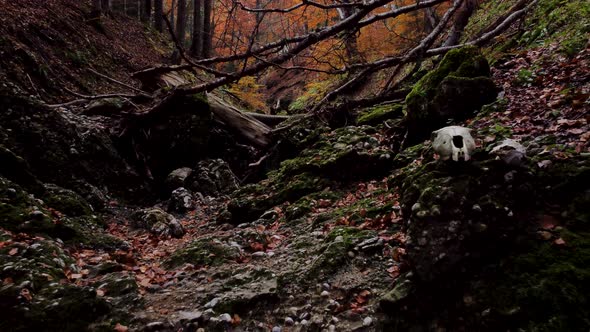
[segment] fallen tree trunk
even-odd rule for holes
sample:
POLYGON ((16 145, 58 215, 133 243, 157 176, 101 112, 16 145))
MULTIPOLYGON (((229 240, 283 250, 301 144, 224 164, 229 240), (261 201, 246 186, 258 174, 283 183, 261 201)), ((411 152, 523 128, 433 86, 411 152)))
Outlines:
POLYGON ((267 125, 267 126, 274 127, 282 122, 291 118, 291 116, 285 115, 274 115, 264 114, 252 112, 244 112, 244 114, 253 118, 267 125))
POLYGON ((227 103, 220 98, 207 92, 207 97, 210 107, 211 112, 235 132, 246 139, 250 142, 259 147, 266 147, 271 141, 270 135, 271 131, 271 128, 261 121, 241 111, 235 107, 227 103))

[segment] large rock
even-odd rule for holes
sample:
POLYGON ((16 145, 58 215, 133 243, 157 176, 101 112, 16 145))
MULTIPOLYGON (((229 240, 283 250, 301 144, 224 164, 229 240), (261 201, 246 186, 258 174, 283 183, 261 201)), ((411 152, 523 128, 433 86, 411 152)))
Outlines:
POLYGON ((137 211, 131 216, 131 218, 134 227, 145 229, 159 236, 170 236, 178 238, 182 237, 185 233, 184 229, 177 219, 173 216, 158 208, 150 208, 137 211))
POLYGON ((193 173, 192 169, 187 167, 186 167, 176 169, 170 173, 167 177, 165 181, 166 188, 171 191, 176 189, 180 187, 184 187, 186 179, 193 173))
POLYGON ((220 159, 209 159, 200 161, 195 169, 186 181, 188 188, 194 192, 200 192, 205 195, 212 196, 217 196, 231 193, 239 187, 239 181, 229 167, 227 163, 220 159))
POLYGON ((459 121, 471 116, 484 105, 493 102, 496 98, 498 90, 490 77, 490 70, 487 60, 475 47, 466 47, 449 51, 437 67, 417 82, 406 98, 406 122, 409 132, 408 138, 411 143, 420 141, 428 137, 432 131, 446 125, 450 120, 459 121))
POLYGON ((433 162, 413 171, 408 171, 401 183, 403 215, 408 217, 407 235, 408 233, 407 251, 408 257, 419 279, 428 282, 443 278, 455 278, 469 270, 471 265, 479 263, 479 259, 497 251, 503 251, 526 226, 527 208, 533 206, 535 201, 530 184, 530 176, 526 169, 511 170, 499 161, 489 161, 483 164, 456 165, 433 162))

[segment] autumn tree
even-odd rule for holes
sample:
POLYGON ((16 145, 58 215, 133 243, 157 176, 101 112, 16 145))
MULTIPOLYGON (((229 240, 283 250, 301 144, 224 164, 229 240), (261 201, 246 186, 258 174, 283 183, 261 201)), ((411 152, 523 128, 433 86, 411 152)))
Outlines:
MULTIPOLYGON (((323 95, 316 99, 310 109, 316 113, 340 95, 339 104, 366 106, 392 97, 405 98, 403 89, 398 91, 400 84, 417 70, 424 59, 443 54, 454 48, 470 45, 484 45, 519 19, 535 4, 535 0, 521 6, 513 6, 499 21, 475 34, 472 39, 461 42, 459 36, 471 14, 476 0, 366 0, 362 1, 312 0, 217 0, 201 0, 203 27, 201 57, 191 58, 183 55, 186 64, 145 70, 140 75, 145 75, 151 71, 158 74, 186 69, 199 70, 212 75, 197 84, 182 86, 168 93, 172 96, 208 91, 238 81, 247 76, 259 75, 271 67, 283 72, 294 71, 299 73, 300 79, 310 82, 324 80, 330 84, 317 90, 323 95), (370 94, 357 100, 355 94, 370 81, 381 78, 370 94), (306 73, 316 76, 307 79, 300 76, 306 73), (211 18, 215 9, 215 25, 211 18)), ((200 43, 194 41, 198 34, 193 34, 192 55, 200 43)), ((198 15, 198 3, 194 8, 193 21, 198 15)), ((201 22, 199 18, 193 29, 201 22)))

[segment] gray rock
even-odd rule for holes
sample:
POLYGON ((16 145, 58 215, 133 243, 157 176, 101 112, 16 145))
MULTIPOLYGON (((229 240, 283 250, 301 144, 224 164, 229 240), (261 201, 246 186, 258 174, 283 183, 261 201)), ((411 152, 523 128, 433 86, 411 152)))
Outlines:
POLYGON ((233 173, 226 162, 220 159, 216 159, 212 160, 203 160, 198 163, 196 168, 187 180, 187 185, 189 189, 195 192, 200 192, 209 196, 217 196, 231 193, 239 187, 239 182, 237 178, 233 173))
POLYGON ((184 187, 186 179, 192 174, 193 170, 187 167, 183 167, 175 170, 170 173, 167 177, 165 181, 166 186, 169 190, 173 190, 180 187, 184 187))
POLYGON ((131 216, 132 226, 136 228, 140 228, 145 229, 159 236, 171 236, 179 238, 183 236, 185 232, 181 224, 173 216, 158 208, 148 208, 137 211, 131 216))
POLYGON ((219 303, 221 299, 217 297, 215 298, 214 298, 203 306, 206 308, 214 308, 219 303))
POLYGON ((230 323, 232 322, 232 318, 230 314, 226 313, 224 313, 218 317, 219 320, 226 323, 230 323))
POLYGON ((180 187, 172 191, 171 197, 168 203, 167 211, 172 212, 184 212, 189 211, 194 209, 193 198, 192 194, 184 187, 180 187))

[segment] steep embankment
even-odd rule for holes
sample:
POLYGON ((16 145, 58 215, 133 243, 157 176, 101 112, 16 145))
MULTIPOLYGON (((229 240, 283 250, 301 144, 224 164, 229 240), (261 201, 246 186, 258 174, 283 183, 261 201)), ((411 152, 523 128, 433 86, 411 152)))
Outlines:
POLYGON ((113 18, 106 17, 99 21, 89 19, 89 12, 86 2, 69 0, 46 1, 41 6, 37 0, 21 0, 15 1, 1 0, 0 31, 0 73, 2 80, 14 83, 29 95, 37 96, 48 102, 63 102, 64 98, 77 99, 64 89, 84 94, 97 94, 117 92, 131 92, 126 88, 115 85, 92 71, 93 70, 126 83, 131 83, 130 73, 158 63, 165 63, 170 52, 170 46, 165 37, 143 26, 132 18, 115 13, 113 18))

